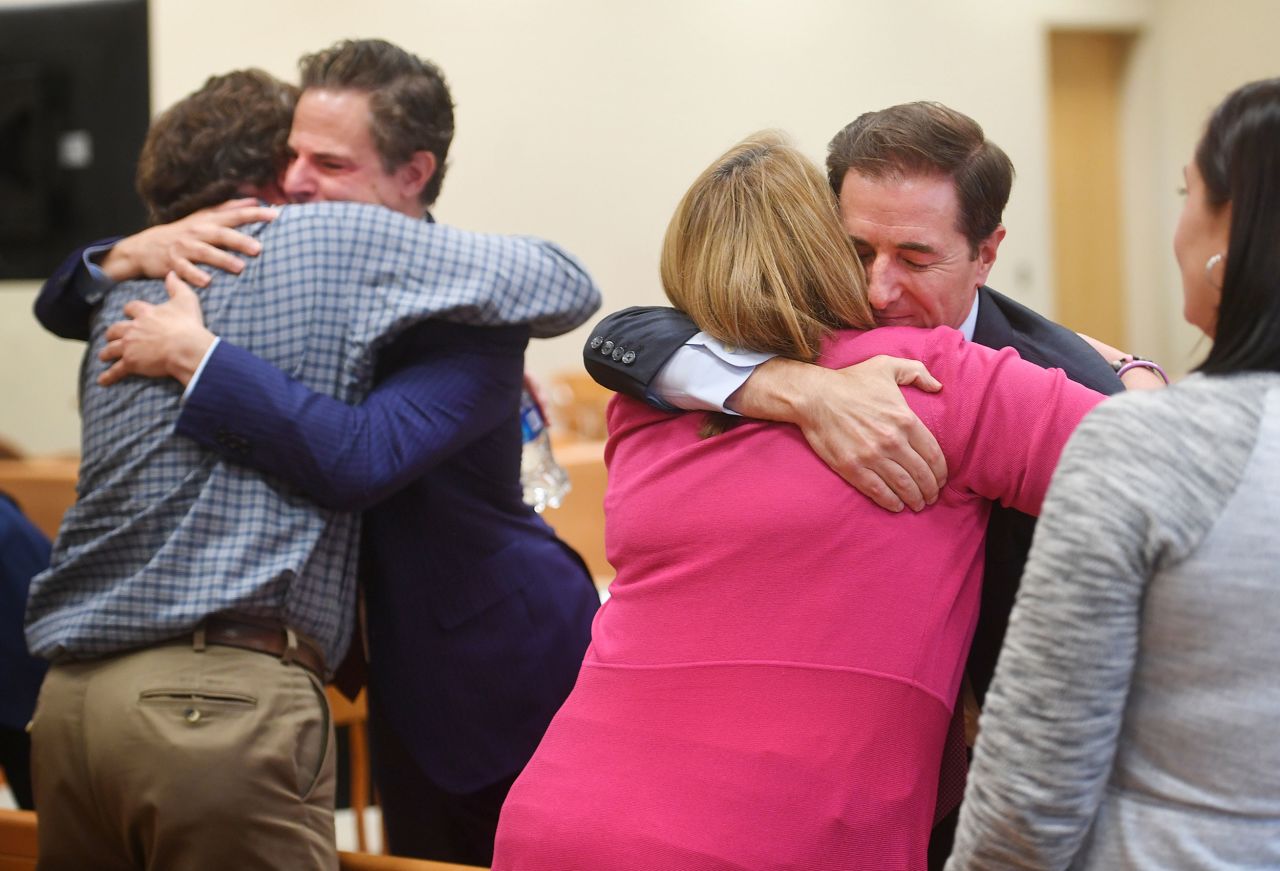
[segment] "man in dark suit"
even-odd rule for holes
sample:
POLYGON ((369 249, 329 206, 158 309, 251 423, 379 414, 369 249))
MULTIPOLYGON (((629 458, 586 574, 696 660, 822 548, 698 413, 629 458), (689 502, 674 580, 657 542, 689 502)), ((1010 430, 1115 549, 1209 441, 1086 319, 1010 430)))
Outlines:
MULTIPOLYGON (((365 571, 373 764, 390 850, 397 854, 480 865, 490 865, 499 808, 576 678, 599 600, 583 562, 520 500, 520 431, 516 414, 527 329, 479 330, 432 322, 411 331, 378 354, 374 391, 360 407, 347 406, 299 385, 268 363, 224 341, 208 354, 200 373, 183 372, 190 382, 176 430, 231 461, 277 474, 326 507, 364 510, 361 558, 365 571)), ((289 139, 292 158, 281 185, 294 202, 350 200, 377 203, 427 222, 442 179, 453 130, 452 99, 437 68, 380 40, 348 41, 302 60, 302 90, 289 139)), ((151 310, 133 322, 120 350, 156 362, 144 375, 174 371, 166 348, 209 345, 197 321, 151 310)), ((123 356, 119 376, 138 371, 123 356)))
POLYGON ((49 566, 50 542, 7 495, 0 491, 0 765, 19 808, 34 808, 30 768, 30 738, 26 731, 48 665, 28 652, 23 630, 23 621, 31 578, 49 566))
MULTIPOLYGON (((1120 351, 1084 339, 984 285, 1006 231, 1000 222, 1014 176, 1011 162, 972 119, 936 103, 912 103, 862 115, 837 134, 829 146, 828 178, 839 200, 841 217, 867 273, 869 298, 879 325, 952 326, 972 340, 994 348, 1011 347, 1038 366, 1063 368, 1071 379, 1108 394, 1123 387, 1110 362, 1128 359, 1120 351)), ((702 333, 680 313, 664 309, 629 309, 608 317, 595 328, 583 354, 588 371, 604 386, 659 404, 667 402, 686 408, 719 408, 758 418, 792 421, 800 426, 816 451, 857 488, 890 510, 921 509, 934 499, 945 475, 937 445, 904 405, 897 384, 929 381, 915 365, 902 361, 875 361, 843 372, 726 349, 702 333)), ((989 684, 1034 526, 1033 518, 996 506, 988 528, 983 603, 967 672, 979 700, 989 684)), ((940 785, 939 817, 957 806, 964 765, 953 753, 940 785)), ((936 829, 929 864, 939 868, 949 852, 953 814, 936 829)), ((1144 370, 1131 377, 1156 387, 1153 374, 1144 370)))

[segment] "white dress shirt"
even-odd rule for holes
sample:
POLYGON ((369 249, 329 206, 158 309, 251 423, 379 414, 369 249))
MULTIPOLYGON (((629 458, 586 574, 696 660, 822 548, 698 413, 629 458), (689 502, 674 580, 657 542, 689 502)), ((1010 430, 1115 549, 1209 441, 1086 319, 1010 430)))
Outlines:
MULTIPOLYGON (((732 349, 703 332, 698 332, 673 354, 654 377, 649 387, 649 399, 672 409, 716 411, 738 414, 724 403, 743 385, 759 365, 773 358, 775 354, 732 349)), ((969 314, 958 328, 967 341, 972 341, 979 309, 979 298, 976 293, 969 314)))

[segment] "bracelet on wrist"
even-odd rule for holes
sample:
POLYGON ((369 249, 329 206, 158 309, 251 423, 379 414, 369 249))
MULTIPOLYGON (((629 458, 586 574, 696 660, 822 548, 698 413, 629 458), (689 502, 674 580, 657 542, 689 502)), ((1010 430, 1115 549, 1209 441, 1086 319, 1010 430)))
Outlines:
POLYGON ((1166 386, 1170 383, 1167 374, 1160 365, 1150 360, 1136 356, 1126 356, 1111 362, 1110 365, 1119 377, 1132 370, 1140 368, 1147 369, 1157 374, 1166 386))

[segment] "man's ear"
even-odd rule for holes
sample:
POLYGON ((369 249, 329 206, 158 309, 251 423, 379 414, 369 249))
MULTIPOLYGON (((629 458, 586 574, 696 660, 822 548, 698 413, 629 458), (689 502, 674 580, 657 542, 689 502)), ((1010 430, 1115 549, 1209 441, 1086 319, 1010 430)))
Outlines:
POLYGON ((438 166, 436 156, 428 151, 416 151, 407 161, 397 168, 395 174, 402 196, 411 201, 419 199, 422 191, 434 175, 438 166))
POLYGON ((988 275, 996 260, 998 248, 1007 233, 1005 227, 1001 224, 987 237, 978 243, 977 258, 980 264, 977 276, 979 286, 985 284, 988 275))

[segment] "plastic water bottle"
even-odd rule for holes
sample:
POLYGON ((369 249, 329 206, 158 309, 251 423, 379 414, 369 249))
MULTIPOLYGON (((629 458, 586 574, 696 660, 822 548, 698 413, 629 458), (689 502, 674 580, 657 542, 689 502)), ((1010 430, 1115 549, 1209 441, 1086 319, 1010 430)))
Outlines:
POLYGON ((571 487, 567 474, 554 458, 547 429, 546 418, 527 384, 522 391, 520 413, 522 436, 521 480, 523 491, 523 501, 540 514, 548 507, 557 508, 571 487))

